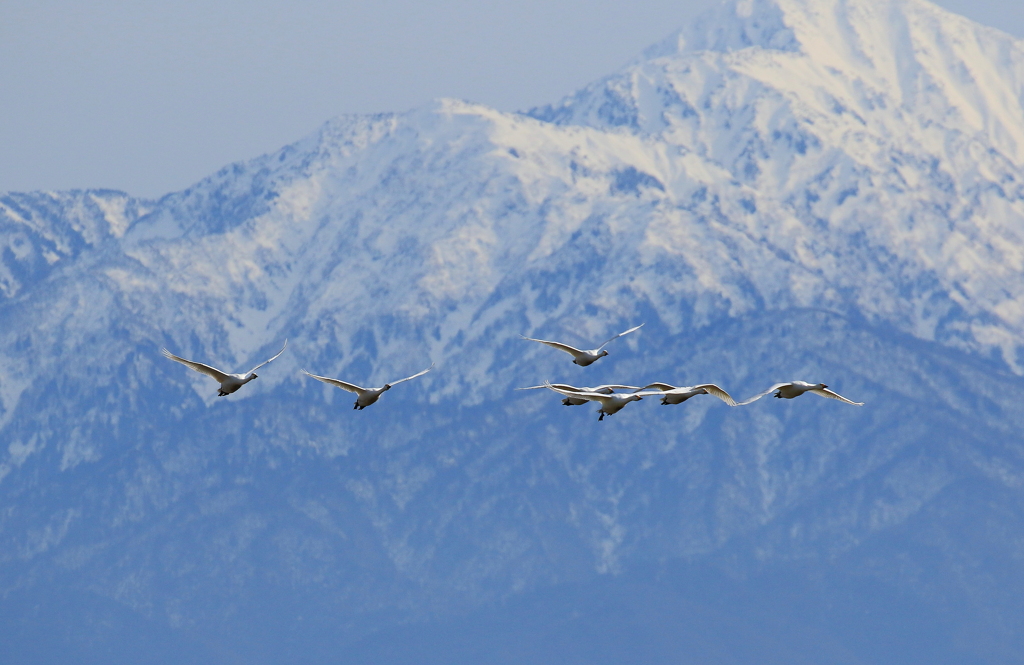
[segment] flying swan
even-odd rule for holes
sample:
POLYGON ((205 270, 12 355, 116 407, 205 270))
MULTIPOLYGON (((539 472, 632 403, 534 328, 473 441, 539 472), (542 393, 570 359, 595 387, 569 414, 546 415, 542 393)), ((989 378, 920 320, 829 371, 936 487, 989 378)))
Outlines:
POLYGON ((824 383, 811 384, 803 381, 793 381, 791 382, 777 383, 766 390, 738 404, 740 406, 749 404, 774 391, 776 398, 792 399, 801 395, 807 391, 820 396, 838 400, 852 405, 863 406, 863 402, 854 402, 828 389, 824 383))
MULTIPOLYGON (((603 385, 595 387, 575 387, 568 384, 542 384, 542 385, 520 388, 516 388, 516 390, 530 390, 551 387, 573 392, 589 392, 605 394, 610 394, 617 390, 630 390, 634 391, 643 390, 635 386, 631 386, 614 384, 603 385)), ((583 398, 573 397, 566 396, 562 401, 562 404, 568 406, 576 406, 585 404, 588 400, 583 398)))
POLYGON ((288 345, 286 339, 284 345, 277 354, 245 373, 239 374, 231 374, 223 372, 209 365, 185 359, 173 354, 165 348, 162 349, 163 356, 185 365, 193 370, 209 376, 220 383, 219 396, 224 396, 234 393, 251 380, 259 378, 255 371, 279 357, 288 345))
POLYGON ((715 396, 730 406, 737 406, 736 402, 727 391, 714 384, 703 384, 685 387, 676 387, 669 384, 655 382, 643 387, 638 391, 655 390, 661 391, 662 395, 661 405, 672 405, 679 404, 697 395, 708 394, 715 396))
POLYGON ((598 421, 603 420, 606 415, 614 415, 632 401, 638 401, 646 396, 663 394, 659 391, 624 393, 613 393, 607 394, 594 392, 572 391, 558 388, 551 384, 544 384, 547 388, 571 398, 598 402, 601 407, 598 411, 599 415, 598 421))
POLYGON ((377 402, 382 394, 397 384, 422 376, 433 369, 434 362, 428 368, 411 376, 385 384, 379 388, 363 388, 354 384, 331 378, 315 375, 302 368, 302 372, 311 377, 320 381, 356 394, 357 398, 354 404, 354 409, 361 410, 377 402))
POLYGON ((588 366, 609 353, 603 348, 615 339, 635 331, 642 327, 645 324, 641 324, 616 335, 607 340, 594 350, 581 350, 571 346, 558 342, 542 340, 519 335, 525 340, 538 342, 559 350, 566 352, 573 356, 573 363, 582 366, 588 366))

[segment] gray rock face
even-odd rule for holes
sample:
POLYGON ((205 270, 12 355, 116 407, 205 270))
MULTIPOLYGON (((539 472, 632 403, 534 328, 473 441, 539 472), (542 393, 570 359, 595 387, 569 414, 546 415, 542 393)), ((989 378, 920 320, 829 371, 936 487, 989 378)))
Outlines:
POLYGON ((644 662, 674 662, 682 649, 701 662, 744 662, 767 652, 779 662, 1007 662, 1021 659, 1022 426, 1021 333, 1024 60, 1020 43, 920 2, 776 2, 738 2, 650 51, 624 70, 548 108, 515 115, 450 100, 405 114, 335 119, 309 138, 150 203, 112 192, 8 194, 0 203, 0 516, 0 618, 13 629, 8 651, 23 659, 68 658, 149 662, 239 658, 251 662, 320 662, 342 654, 372 662, 622 662, 621 644, 644 644, 644 662), (825 383, 864 408, 808 396, 731 408, 708 396, 670 407, 645 399, 598 423, 593 407, 563 408, 557 395, 511 391, 546 380, 588 385, 715 382, 740 399, 792 378, 825 383), (235 395, 217 399, 215 382, 159 356, 160 347, 234 372, 274 354, 287 337, 289 350, 235 395), (298 368, 372 385, 423 369, 432 360, 438 368, 358 413, 347 394, 302 377, 298 368), (562 353, 519 339, 519 333, 585 345, 645 321, 590 368, 575 367, 562 353))

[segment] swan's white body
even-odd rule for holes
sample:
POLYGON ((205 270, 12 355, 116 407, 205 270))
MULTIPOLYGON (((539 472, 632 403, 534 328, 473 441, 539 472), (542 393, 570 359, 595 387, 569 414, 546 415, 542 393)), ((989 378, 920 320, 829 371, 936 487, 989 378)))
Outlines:
POLYGON ((331 378, 315 375, 303 369, 302 372, 311 377, 320 381, 356 394, 357 396, 353 409, 361 410, 377 402, 382 394, 397 384, 422 376, 433 369, 434 363, 428 368, 411 376, 385 384, 378 388, 364 388, 354 384, 331 378))
POLYGON ((622 332, 610 338, 595 349, 587 350, 581 350, 563 343, 526 337, 521 335, 524 339, 541 343, 551 347, 565 352, 573 356, 573 363, 582 366, 587 366, 595 362, 609 353, 603 348, 611 342, 620 337, 633 332, 640 328, 645 324, 641 324, 622 332))
POLYGON ((255 371, 279 357, 287 347, 287 339, 283 347, 277 354, 245 373, 227 373, 205 364, 185 359, 173 354, 165 348, 161 350, 163 355, 170 359, 183 364, 192 369, 215 379, 221 385, 217 396, 224 396, 234 393, 251 380, 258 378, 255 371))
MULTIPOLYGON (((575 387, 568 384, 545 384, 541 385, 515 389, 517 390, 528 390, 551 387, 573 392, 589 392, 605 394, 610 394, 617 390, 631 390, 636 391, 641 389, 635 386, 631 386, 615 384, 610 384, 593 387, 575 387)), ((576 406, 585 404, 589 400, 582 398, 566 396, 562 401, 562 404, 568 406, 576 406)))
POLYGON ((730 406, 738 405, 728 392, 714 384, 702 384, 694 386, 678 387, 663 383, 652 383, 638 390, 644 391, 654 389, 662 392, 662 405, 672 405, 679 404, 697 395, 708 394, 715 396, 730 406))
POLYGON ((545 387, 571 398, 598 402, 601 407, 598 412, 600 414, 598 420, 603 420, 606 415, 614 415, 632 401, 638 401, 646 396, 663 394, 659 391, 655 391, 624 393, 604 393, 564 390, 556 387, 551 384, 546 384, 545 387))
POLYGON ((854 402, 828 389, 824 383, 811 384, 803 381, 794 381, 790 382, 778 383, 737 405, 741 406, 749 404, 774 391, 776 398, 792 399, 808 392, 824 397, 838 400, 851 405, 863 406, 863 402, 854 402))

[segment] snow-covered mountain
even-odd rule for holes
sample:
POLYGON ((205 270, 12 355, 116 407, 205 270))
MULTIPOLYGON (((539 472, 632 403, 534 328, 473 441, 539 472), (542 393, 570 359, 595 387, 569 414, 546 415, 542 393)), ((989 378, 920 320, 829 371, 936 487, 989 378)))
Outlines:
POLYGON ((226 168, 187 190, 147 202, 116 192, 7 194, 0 204, 0 619, 16 627, 11 654, 36 658, 51 621, 68 625, 52 653, 102 656, 131 642, 133 662, 178 662, 185 657, 304 663, 342 652, 368 661, 617 662, 616 648, 579 649, 584 641, 652 644, 646 661, 673 660, 682 648, 702 662, 750 662, 749 653, 774 653, 760 662, 1008 662, 1024 655, 1020 634, 1024 394, 1024 43, 917 0, 738 0, 664 41, 620 71, 548 107, 513 115, 450 99, 404 114, 339 118, 280 152, 226 168), (740 398, 791 378, 819 381, 867 405, 861 409, 811 396, 732 409, 709 397, 666 408, 648 399, 598 423, 591 407, 563 408, 555 395, 512 390, 542 381, 718 383, 740 398), (288 338, 288 351, 234 396, 217 399, 215 383, 159 356, 160 346, 234 372, 268 358, 288 338), (438 368, 355 413, 350 395, 303 377, 298 368, 375 386, 434 361, 438 368), (591 345, 642 321, 645 328, 610 345, 611 355, 587 369, 519 334, 591 345), (509 638, 508 625, 537 636, 557 625, 564 636, 547 649, 509 638), (778 628, 776 617, 789 615, 802 630, 778 628))
MULTIPOLYGON (((1020 170, 1024 157, 1024 50, 1018 41, 923 2, 740 1, 649 50, 640 61, 550 107, 533 111, 532 116, 562 125, 625 130, 675 154, 676 170, 651 170, 674 196, 662 197, 679 209, 704 180, 727 181, 734 190, 719 193, 735 203, 722 209, 743 236, 773 252, 770 260, 745 262, 740 273, 761 287, 754 303, 724 293, 734 308, 798 304, 859 311, 872 319, 889 321, 916 336, 985 353, 995 346, 1016 372, 1021 341, 1022 218, 1020 170), (695 178, 702 182, 688 189, 680 180, 695 178)), ((742 278, 716 266, 716 281, 737 282, 742 278)))

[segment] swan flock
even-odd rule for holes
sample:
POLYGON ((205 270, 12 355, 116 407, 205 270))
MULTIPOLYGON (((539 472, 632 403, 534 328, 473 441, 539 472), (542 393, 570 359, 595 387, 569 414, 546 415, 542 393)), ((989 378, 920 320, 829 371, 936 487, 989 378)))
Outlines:
MULTIPOLYGON (((576 406, 592 402, 598 403, 599 421, 618 412, 631 402, 641 400, 645 397, 661 397, 661 405, 677 405, 699 395, 713 395, 730 407, 747 406, 769 394, 781 399, 793 399, 805 393, 810 393, 852 405, 863 406, 863 402, 853 401, 829 389, 826 384, 795 380, 788 382, 780 382, 741 402, 737 402, 727 391, 712 382, 680 387, 660 382, 649 383, 641 387, 624 384, 611 384, 577 387, 569 384, 545 382, 515 390, 548 389, 562 396, 562 405, 576 406)), ((165 357, 212 378, 219 383, 218 396, 223 397, 234 393, 258 376, 255 372, 281 356, 287 347, 287 339, 280 350, 273 356, 244 373, 228 373, 206 364, 177 356, 165 348, 161 350, 165 357)), ((313 374, 302 368, 301 372, 310 378, 355 394, 354 410, 362 410, 378 401, 382 395, 396 385, 422 376, 434 369, 433 362, 429 367, 410 376, 386 383, 378 388, 366 388, 339 379, 313 374)), ((641 324, 610 337, 595 349, 581 350, 564 343, 521 336, 524 340, 536 342, 569 354, 577 366, 586 367, 609 355, 605 347, 614 340, 638 330, 645 324, 641 324)))

